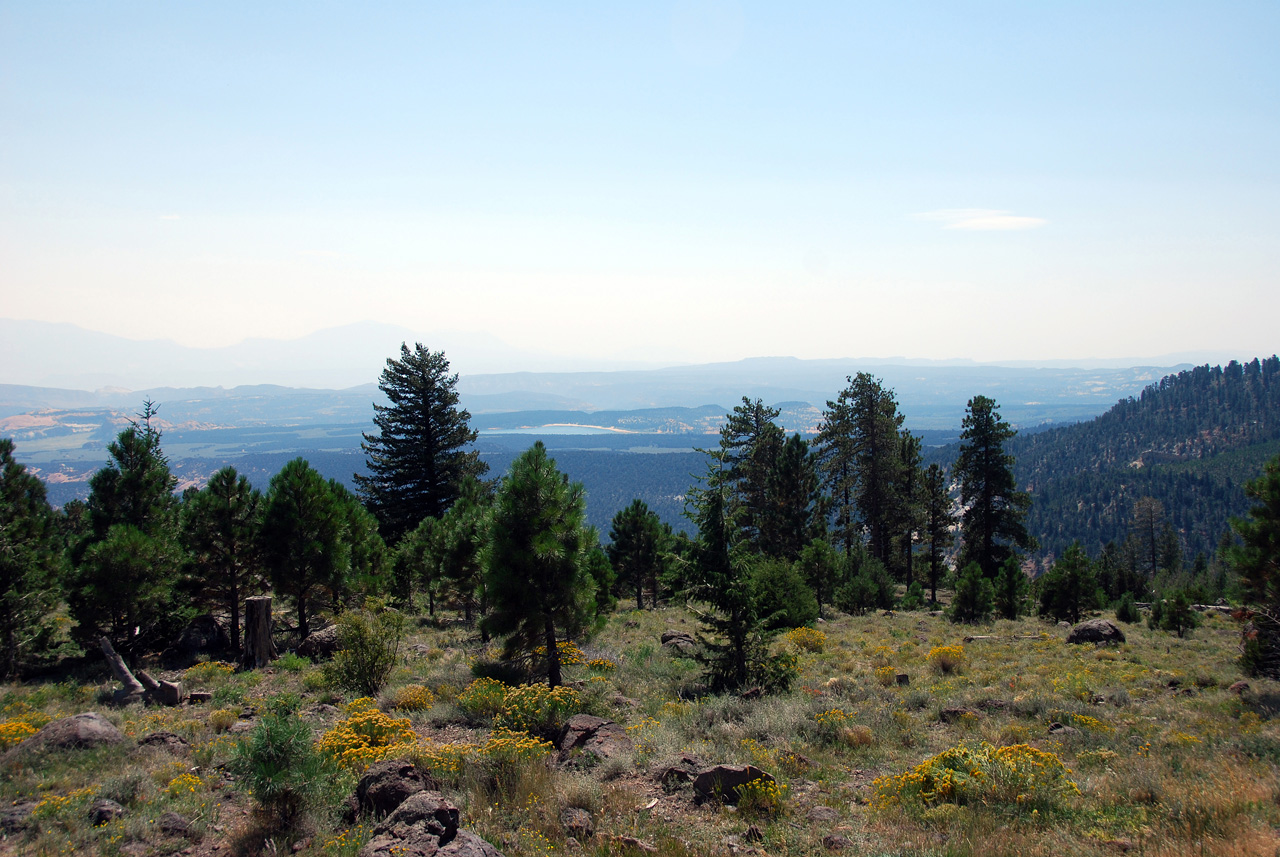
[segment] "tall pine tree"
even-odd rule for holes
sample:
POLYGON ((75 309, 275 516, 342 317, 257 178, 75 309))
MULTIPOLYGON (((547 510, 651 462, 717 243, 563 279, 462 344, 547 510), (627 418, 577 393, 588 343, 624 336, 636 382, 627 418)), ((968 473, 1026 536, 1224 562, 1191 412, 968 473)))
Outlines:
POLYGON ((386 543, 394 545, 425 517, 440 518, 457 497, 465 480, 488 471, 477 451, 466 448, 475 441, 478 433, 469 427, 470 414, 458 406, 457 374, 449 374, 449 363, 442 352, 431 352, 418 342, 412 350, 404 343, 399 360, 389 358, 378 385, 391 404, 374 406, 376 433, 363 435, 369 475, 356 475, 357 491, 378 520, 386 543))
POLYGON ((962 547, 958 565, 963 568, 976 563, 986 578, 994 578, 1001 564, 1014 554, 1014 548, 1030 548, 1034 544, 1027 531, 1024 521, 1031 502, 1029 494, 1017 490, 1013 472, 1013 457, 1004 452, 1004 444, 1016 435, 1016 431, 999 416, 996 402, 980 394, 969 401, 963 424, 960 452, 953 468, 953 474, 960 484, 962 506, 962 547))

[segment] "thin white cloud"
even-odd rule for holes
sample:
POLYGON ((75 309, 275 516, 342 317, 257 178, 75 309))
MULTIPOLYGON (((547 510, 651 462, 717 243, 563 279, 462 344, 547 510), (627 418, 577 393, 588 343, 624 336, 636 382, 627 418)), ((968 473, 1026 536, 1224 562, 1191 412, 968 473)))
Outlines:
POLYGON ((159 216, 159 219, 163 221, 174 221, 181 220, 183 216, 176 214, 165 214, 159 216))
POLYGON ((917 219, 944 223, 943 228, 976 231, 1003 231, 1033 229, 1044 225, 1048 222, 1044 218, 1016 215, 1007 211, 983 209, 944 209, 928 212, 918 213, 912 216, 917 219))

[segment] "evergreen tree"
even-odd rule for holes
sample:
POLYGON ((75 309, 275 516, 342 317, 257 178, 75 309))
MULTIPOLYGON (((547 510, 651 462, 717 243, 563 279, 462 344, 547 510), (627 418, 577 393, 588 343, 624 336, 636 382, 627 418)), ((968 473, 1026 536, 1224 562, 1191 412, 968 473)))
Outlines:
POLYGON ((441 520, 440 537, 440 572, 454 594, 462 602, 466 622, 470 624, 477 609, 482 616, 487 609, 485 573, 488 564, 487 551, 490 537, 493 497, 485 484, 476 479, 470 479, 465 483, 459 497, 441 520))
POLYGON ((974 562, 964 567, 956 582, 953 599, 947 613, 952 622, 975 624, 988 621, 994 608, 995 593, 992 581, 986 577, 978 564, 974 562))
POLYGON ((230 616, 230 636, 234 653, 240 652, 240 605, 243 598, 261 591, 264 582, 261 577, 258 539, 263 506, 261 493, 251 487, 247 477, 238 475, 234 467, 228 466, 213 475, 203 490, 192 493, 182 505, 181 520, 183 539, 190 557, 194 583, 200 602, 216 604, 230 616))
POLYGON ((500 486, 493 511, 487 581, 492 610, 481 625, 489 632, 506 638, 506 656, 532 652, 539 646, 545 648, 549 686, 556 687, 563 683, 557 641, 582 629, 594 610, 594 588, 587 566, 593 536, 584 525, 585 501, 582 484, 568 482, 540 441, 514 461, 500 486))
POLYGON ((72 550, 74 578, 67 594, 69 610, 77 625, 73 633, 81 645, 94 645, 101 634, 109 632, 117 646, 128 651, 140 643, 153 641, 186 619, 182 606, 174 597, 178 569, 184 565, 180 546, 175 542, 177 500, 173 494, 177 482, 161 449, 161 433, 154 420, 159 409, 148 399, 138 421, 132 421, 108 447, 109 462, 90 478, 84 534, 72 550))
POLYGON ((987 578, 994 578, 1001 564, 1012 555, 1014 548, 1031 548, 1034 543, 1028 535, 1024 521, 1030 502, 1029 494, 1017 490, 1012 470, 1013 458, 1004 452, 1004 444, 1016 435, 1016 431, 1000 418, 995 402, 984 396, 976 396, 969 401, 963 424, 962 443, 953 471, 961 487, 961 502, 967 508, 962 515, 962 546, 959 564, 963 567, 975 562, 987 578))
POLYGON ((825 539, 813 539, 801 552, 798 562, 800 574, 814 594, 818 611, 818 617, 822 617, 822 606, 832 603, 834 589, 843 572, 841 557, 825 539))
POLYGON ((921 469, 922 455, 922 444, 919 438, 904 430, 899 434, 898 455, 898 465, 893 486, 892 541, 896 544, 895 565, 901 572, 901 578, 908 588, 913 581, 915 545, 925 527, 926 517, 924 474, 921 469))
POLYGON ((466 478, 482 476, 488 466, 479 460, 478 452, 465 449, 476 440, 477 433, 469 427, 470 413, 458 407, 457 374, 449 374, 449 363, 442 352, 431 352, 418 342, 412 350, 404 343, 399 360, 389 358, 378 385, 391 404, 374 406, 375 434, 365 434, 362 446, 366 454, 369 475, 356 475, 359 493, 380 522, 384 539, 393 546, 425 517, 440 518, 456 498, 466 478))
POLYGON ((855 500, 859 515, 868 535, 868 547, 871 555, 888 568, 893 564, 892 547, 895 514, 898 506, 897 490, 901 483, 900 430, 904 418, 898 411, 894 393, 867 373, 860 373, 853 378, 849 389, 852 406, 852 436, 857 484, 855 500))
POLYGON ((49 648, 54 631, 51 615, 60 598, 60 577, 62 570, 62 541, 55 516, 46 499, 44 483, 14 460, 12 439, 0 439, 0 677, 13 677, 24 660, 49 648))
POLYGON ((994 594, 994 607, 1000 618, 1015 620, 1021 615, 1030 587, 1029 581, 1016 557, 1009 557, 1001 565, 993 582, 994 594))
POLYGON ((412 605, 417 591, 422 591, 427 597, 428 616, 434 617, 437 596, 445 576, 442 570, 444 549, 443 545, 445 525, 438 519, 429 517, 423 519, 416 528, 404 536, 392 554, 393 591, 397 600, 406 605, 412 605))
POLYGON ((818 606, 813 592, 806 583, 794 564, 782 559, 759 555, 753 559, 748 576, 748 583, 759 606, 763 627, 767 631, 796 628, 807 625, 818 618, 818 606))
POLYGON ((820 498, 816 459, 810 452, 808 443, 796 432, 784 442, 768 475, 765 495, 765 506, 761 519, 759 547, 768 556, 794 561, 813 535, 813 525, 820 498))
POLYGON ((658 598, 658 581, 664 566, 665 534, 662 524, 656 513, 652 512, 644 501, 636 499, 625 509, 621 510, 614 516, 609 533, 610 543, 606 549, 606 553, 619 583, 634 588, 637 609, 644 609, 644 591, 650 591, 650 607, 656 607, 658 598))
POLYGON ((855 490, 857 486, 857 451, 853 438, 852 378, 848 378, 851 386, 840 392, 835 400, 827 402, 814 444, 820 482, 829 500, 834 517, 835 529, 832 542, 843 547, 846 558, 851 557, 857 545, 862 541, 855 500, 855 490))
POLYGON ((1257 504, 1251 508, 1248 519, 1234 519, 1231 524, 1242 542, 1227 553, 1240 578, 1248 602, 1256 611, 1252 622, 1253 628, 1246 637, 1242 661, 1248 673, 1280 679, 1280 456, 1266 463, 1262 476, 1246 484, 1246 495, 1257 504))
POLYGON ((923 490, 923 499, 925 538, 928 554, 928 578, 932 602, 937 603, 937 584, 945 571, 945 553, 955 540, 952 531, 954 523, 951 499, 944 470, 937 464, 931 464, 924 475, 923 490))
POLYGON ((351 602, 355 589, 361 596, 378 595, 387 588, 388 582, 384 573, 387 560, 387 548, 379 533, 378 521, 359 499, 338 480, 330 479, 328 483, 330 491, 344 518, 343 533, 349 565, 335 594, 344 604, 351 602))
POLYGON ((275 589, 291 598, 297 610, 300 636, 304 638, 310 633, 310 609, 314 603, 327 597, 331 601, 345 589, 350 565, 350 551, 346 536, 348 511, 334 495, 328 483, 301 457, 288 462, 272 479, 268 491, 261 535, 261 550, 275 589))
POLYGON ((1179 589, 1166 598, 1153 601, 1147 625, 1154 630, 1164 630, 1176 633, 1179 638, 1183 638, 1190 630, 1200 626, 1201 622, 1200 615, 1191 607, 1191 600, 1185 590, 1179 589))
POLYGON ((770 504, 769 498, 770 482, 784 443, 784 432, 774 421, 780 413, 778 409, 765 406, 759 398, 753 402, 744 396, 742 402, 728 415, 720 433, 720 452, 719 465, 711 476, 727 489, 725 497, 727 515, 742 532, 743 540, 755 550, 762 551, 770 504))
POLYGON ((1097 606, 1097 593, 1099 588, 1095 566, 1079 543, 1074 543, 1037 582, 1039 597, 1039 615, 1056 621, 1065 621, 1075 624, 1079 622, 1084 611, 1097 606))

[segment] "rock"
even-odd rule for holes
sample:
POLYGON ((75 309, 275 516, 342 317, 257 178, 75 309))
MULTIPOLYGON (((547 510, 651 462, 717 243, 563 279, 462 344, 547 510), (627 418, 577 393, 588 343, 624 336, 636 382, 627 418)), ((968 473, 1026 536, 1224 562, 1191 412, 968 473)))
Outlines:
POLYGON ((1052 722, 1047 730, 1049 734, 1057 737, 1064 738, 1074 736, 1080 734, 1076 728, 1068 726, 1059 722, 1052 722))
POLYGON ((500 852, 487 842, 469 831, 459 829, 459 810, 435 791, 421 791, 410 796, 373 830, 373 837, 359 852, 360 857, 438 857, 443 854, 452 857, 501 857, 500 852))
POLYGON ((122 743, 125 739, 124 735, 103 716, 95 712, 89 712, 53 721, 47 724, 35 734, 26 739, 10 751, 41 746, 59 749, 82 749, 122 743))
POLYGON ((125 815, 125 808, 115 801, 103 798, 99 798, 94 801, 90 808, 89 817, 93 826, 101 826, 125 815))
POLYGON ((717 799, 729 804, 736 804, 739 796, 739 788, 746 783, 761 779, 770 782, 775 782, 775 778, 770 774, 752 765, 725 765, 721 764, 701 772, 695 777, 693 784, 695 791, 701 799, 717 799))
POLYGON ((822 844, 828 850, 836 851, 849 849, 853 846, 853 842, 846 837, 836 834, 830 834, 823 837, 822 844))
POLYGON ((14 804, 0 810, 0 832, 8 834, 17 833, 27 828, 30 822, 30 817, 38 803, 34 801, 27 801, 14 804))
POLYGON ((201 704, 211 702, 213 698, 213 693, 206 691, 193 691, 188 695, 188 699, 191 704, 201 704))
POLYGON ((1250 689, 1250 686, 1248 682, 1240 679, 1228 687, 1229 692, 1237 694, 1242 694, 1250 689))
POLYGON ((629 836, 616 836, 613 841, 619 845, 625 848, 637 850, 647 853, 656 853, 657 849, 653 844, 637 838, 629 836))
POLYGON ((941 710, 939 714, 939 718, 941 722, 949 724, 954 723, 966 717, 978 718, 978 712, 972 709, 963 707, 949 707, 941 710))
POLYGON ((297 654, 315 660, 332 657, 337 648, 338 642, 338 626, 335 624, 318 631, 313 632, 306 637, 298 647, 297 654))
POLYGON ((833 823, 839 820, 839 811, 831 807, 818 805, 810 808, 806 815, 808 821, 816 823, 833 823))
POLYGON ((590 839, 595 833, 594 823, 590 813, 583 809, 570 807, 561 811, 559 818, 562 827, 567 835, 580 841, 590 839))
POLYGON ((194 665, 202 656, 206 658, 227 653, 231 648, 231 643, 228 633, 211 614, 204 614, 191 620, 181 634, 176 642, 162 653, 161 659, 167 669, 181 669, 194 665))
POLYGON ((370 814, 379 819, 391 813, 413 794, 436 788, 436 784, 430 776, 419 770, 409 760, 401 759, 377 762, 371 765, 359 781, 355 793, 356 802, 361 812, 370 814))
POLYGON ((191 823, 188 819, 177 813, 171 811, 163 813, 157 820, 157 827, 164 834, 171 836, 181 836, 186 837, 192 835, 191 823))
POLYGON ((895 675, 895 679, 898 686, 907 686, 911 683, 909 674, 901 673, 895 675))
POLYGON ((152 853, 152 849, 150 845, 144 842, 132 842, 119 847, 119 852, 126 857, 147 857, 152 853))
POLYGON ((246 734, 254 730, 254 724, 247 720, 242 720, 235 721, 226 731, 230 734, 246 734))
POLYGON ((748 828, 745 834, 745 839, 750 842, 762 842, 764 838, 763 834, 757 825, 753 824, 748 827, 748 828))
POLYGON ((668 792, 677 790, 682 786, 692 782, 697 773, 707 767, 703 761, 689 754, 683 754, 675 759, 667 759, 650 770, 657 770, 656 780, 668 792))
POLYGON ((160 748, 179 756, 187 756, 190 752, 190 747, 188 742, 180 736, 174 733, 166 731, 156 731, 148 734, 139 739, 137 743, 141 746, 151 746, 160 748))
POLYGON ((584 714, 571 716, 561 730, 557 744, 561 752, 561 762, 568 760, 574 752, 589 754, 604 760, 630 755, 633 750, 633 745, 624 728, 615 722, 584 714))
POLYGON ((698 650, 699 646, 695 638, 688 633, 671 629, 664 631, 660 638, 662 646, 675 654, 686 657, 691 655, 698 650))
POLYGON ((1125 642, 1125 637, 1122 631, 1111 621, 1099 618, 1086 621, 1072 627, 1065 642, 1073 644, 1094 643, 1106 644, 1125 642))

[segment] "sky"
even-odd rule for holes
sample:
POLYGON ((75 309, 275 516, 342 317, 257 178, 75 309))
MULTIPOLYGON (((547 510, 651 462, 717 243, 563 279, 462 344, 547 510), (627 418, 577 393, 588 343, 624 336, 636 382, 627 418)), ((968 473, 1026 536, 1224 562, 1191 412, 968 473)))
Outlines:
POLYGON ((123 336, 215 348, 255 337, 287 339, 360 320, 394 323, 420 332, 482 332, 518 349, 600 361, 713 361, 766 355, 1051 360, 1223 350, 1247 359, 1280 351, 1280 3, 1138 2, 751 3, 719 0, 631 3, 0 3, 0 318, 63 322, 123 336))

